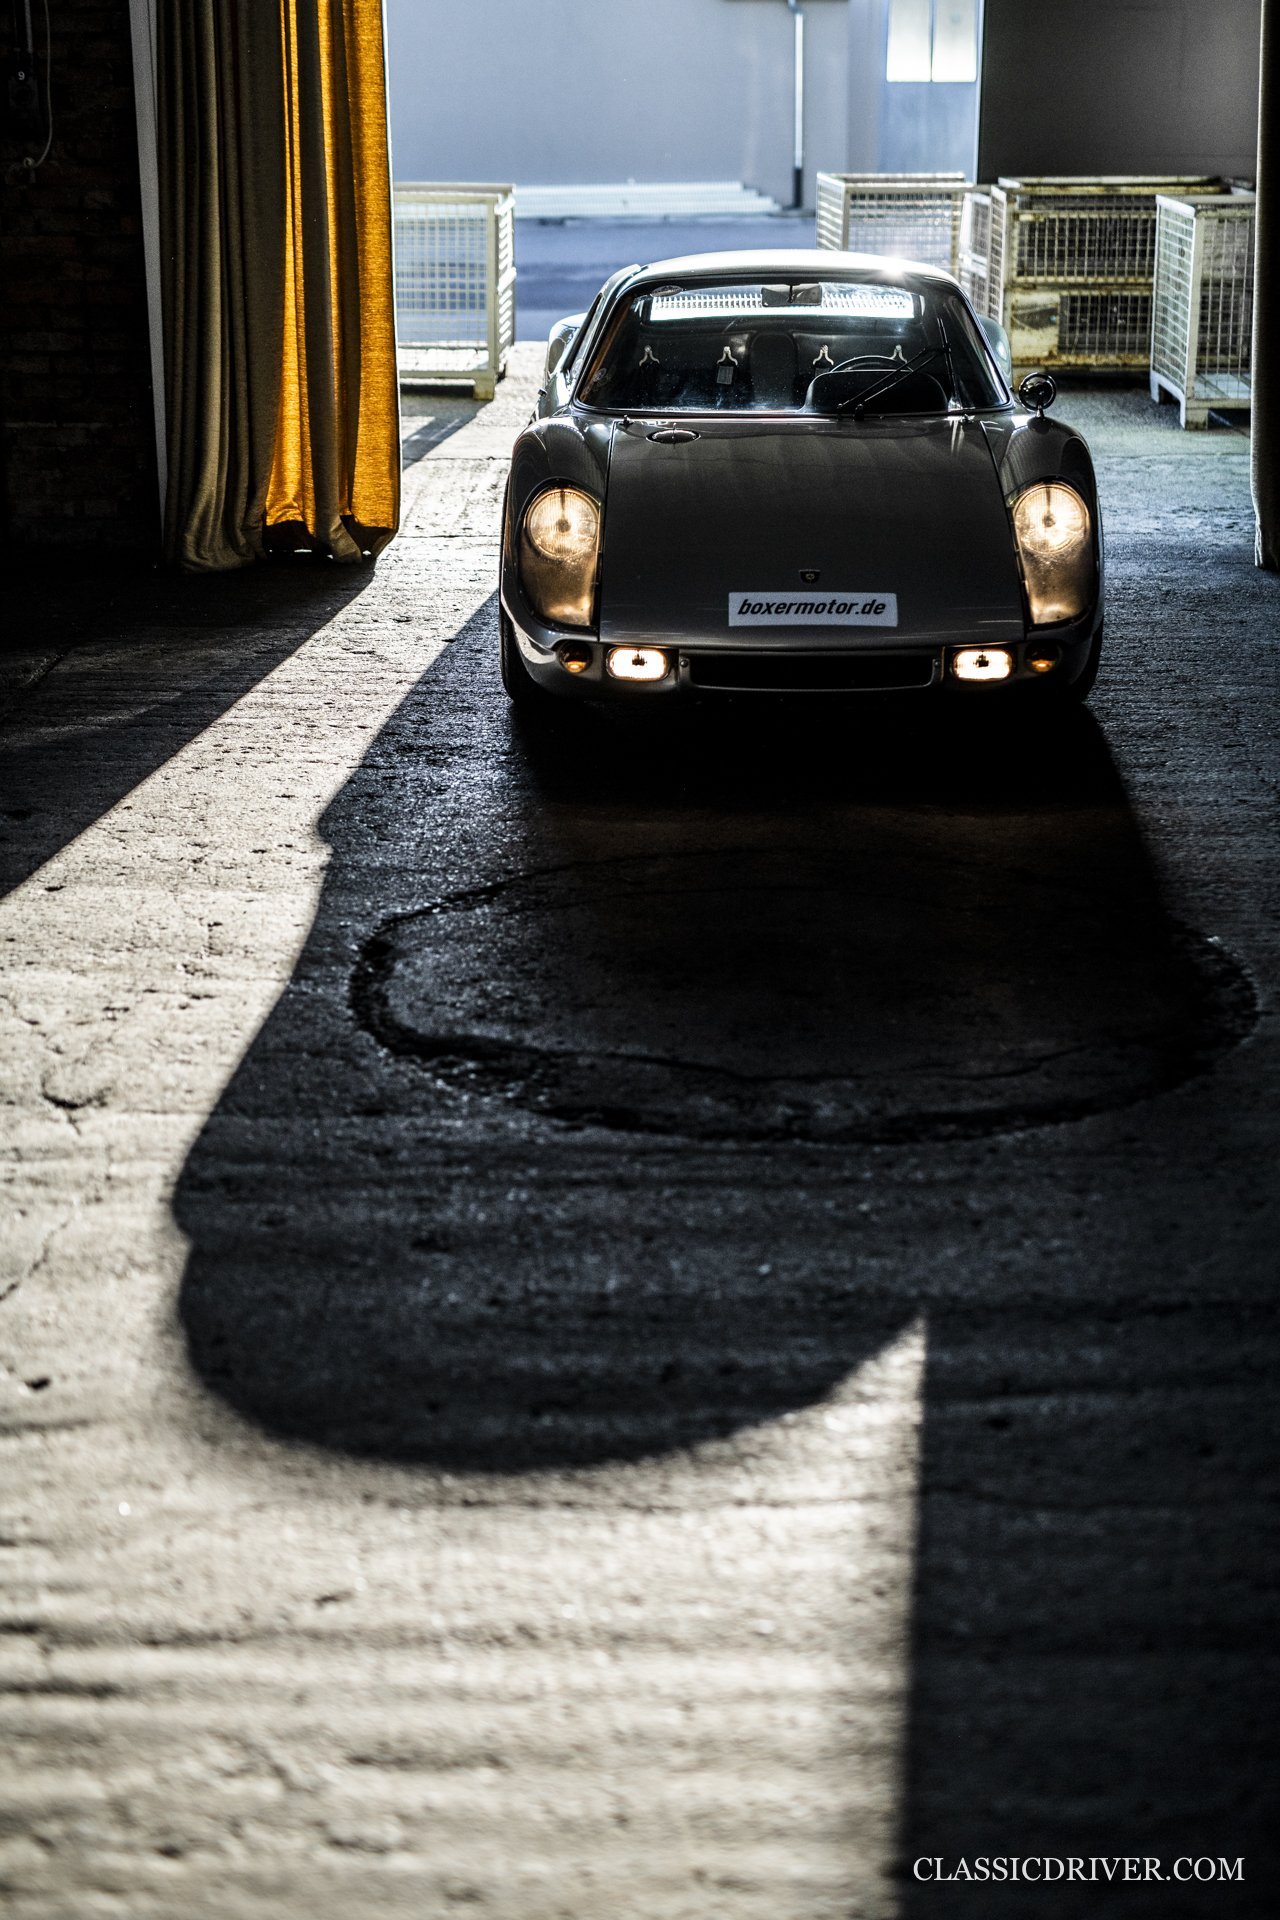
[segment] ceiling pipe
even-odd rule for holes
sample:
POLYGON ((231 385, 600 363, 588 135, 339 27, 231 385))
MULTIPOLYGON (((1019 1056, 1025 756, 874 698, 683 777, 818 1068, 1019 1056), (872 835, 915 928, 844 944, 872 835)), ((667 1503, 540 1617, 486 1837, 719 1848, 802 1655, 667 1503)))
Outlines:
POLYGON ((792 15, 794 26, 794 124, 793 151, 793 189, 792 210, 802 212, 804 201, 805 94, 804 43, 804 12, 799 0, 787 0, 788 9, 792 15))

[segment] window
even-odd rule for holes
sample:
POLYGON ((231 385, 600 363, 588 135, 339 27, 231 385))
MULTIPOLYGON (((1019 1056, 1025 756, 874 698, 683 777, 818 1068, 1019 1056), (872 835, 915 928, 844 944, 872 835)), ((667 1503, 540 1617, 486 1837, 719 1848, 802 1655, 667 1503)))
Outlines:
POLYGON ((929 81, 932 77, 932 0, 890 0, 886 78, 894 82, 910 82, 929 81))
POLYGON ((971 83, 977 80, 978 0, 889 0, 886 77, 889 82, 950 82, 971 83))
POLYGON ((990 358, 961 297, 929 281, 896 280, 889 268, 823 280, 701 279, 641 286, 622 299, 606 323, 577 389, 577 400, 599 411, 634 414, 757 412, 836 416, 860 404, 871 412, 933 414, 1006 405, 1007 397, 992 372, 990 358))

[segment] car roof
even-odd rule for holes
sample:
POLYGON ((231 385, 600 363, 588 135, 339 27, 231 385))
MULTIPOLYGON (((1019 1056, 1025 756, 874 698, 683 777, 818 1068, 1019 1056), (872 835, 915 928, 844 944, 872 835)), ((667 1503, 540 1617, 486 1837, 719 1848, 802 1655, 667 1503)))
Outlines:
POLYGON ((741 250, 677 256, 632 269, 625 283, 629 288, 668 278, 713 278, 726 275, 807 273, 816 279, 866 278, 882 282, 928 282, 954 291, 959 286, 952 275, 932 265, 882 255, 814 248, 810 249, 741 250))

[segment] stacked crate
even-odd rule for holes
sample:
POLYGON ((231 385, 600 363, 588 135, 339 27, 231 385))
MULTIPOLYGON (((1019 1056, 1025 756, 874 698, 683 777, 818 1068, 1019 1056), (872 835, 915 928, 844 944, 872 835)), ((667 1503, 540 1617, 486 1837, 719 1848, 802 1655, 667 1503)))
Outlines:
POLYGON ((1170 193, 1185 199, 1222 195, 1222 182, 1205 176, 1169 178, 1127 176, 1090 178, 1001 178, 991 192, 986 314, 1002 323, 1010 337, 1016 379, 1036 367, 1053 371, 1146 370, 1150 361, 1157 196, 1170 193))
POLYGON ((991 312, 990 265, 992 196, 989 190, 975 188, 964 192, 960 222, 957 278, 977 313, 984 317, 998 317, 991 312))
POLYGON ((1237 191, 1229 195, 1195 198, 1158 196, 1150 381, 1153 400, 1168 392, 1179 402, 1183 428, 1207 428, 1209 411, 1250 406, 1255 212, 1255 194, 1237 191))
POLYGON ((511 186, 399 183, 394 187, 395 281, 399 371, 402 384, 434 386, 468 385, 478 399, 492 399, 515 336, 514 202, 511 186))
POLYGON ((817 242, 819 247, 873 254, 928 264, 955 274, 958 265, 961 211, 967 185, 961 173, 843 175, 821 172, 817 176, 817 242))

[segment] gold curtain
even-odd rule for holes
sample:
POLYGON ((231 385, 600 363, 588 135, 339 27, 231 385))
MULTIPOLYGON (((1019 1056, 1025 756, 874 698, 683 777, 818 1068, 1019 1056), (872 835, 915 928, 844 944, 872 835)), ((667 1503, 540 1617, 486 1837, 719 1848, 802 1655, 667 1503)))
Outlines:
POLYGON ((395 532, 399 513, 399 438, 382 0, 161 0, 158 22, 160 170, 169 480, 165 544, 169 558, 194 569, 244 565, 274 546, 316 548, 348 561, 379 550, 395 532))

